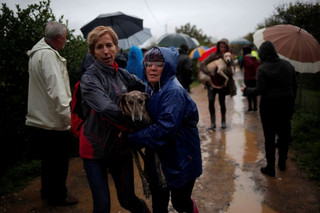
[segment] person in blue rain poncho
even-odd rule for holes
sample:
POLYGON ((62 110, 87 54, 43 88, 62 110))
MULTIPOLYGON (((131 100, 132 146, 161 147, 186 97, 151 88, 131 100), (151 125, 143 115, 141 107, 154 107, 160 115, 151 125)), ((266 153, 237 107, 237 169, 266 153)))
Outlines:
POLYGON ((126 69, 132 74, 136 75, 136 76, 144 82, 146 83, 146 78, 144 74, 143 61, 143 53, 141 49, 136 46, 132 46, 129 51, 129 52, 126 69))
POLYGON ((178 52, 176 48, 153 47, 146 53, 143 61, 151 96, 147 106, 147 110, 152 120, 152 124, 146 128, 134 133, 128 134, 128 141, 130 146, 134 148, 140 148, 145 147, 146 156, 145 165, 152 195, 152 207, 154 213, 161 212, 161 213, 168 212, 168 206, 170 195, 172 204, 175 210, 179 212, 198 212, 196 204, 194 200, 191 196, 195 181, 202 173, 202 165, 200 144, 200 140, 197 125, 199 118, 197 106, 176 78, 176 69, 178 61, 178 52), (154 152, 158 155, 166 181, 166 186, 164 187, 159 184, 159 178, 154 161, 154 152))

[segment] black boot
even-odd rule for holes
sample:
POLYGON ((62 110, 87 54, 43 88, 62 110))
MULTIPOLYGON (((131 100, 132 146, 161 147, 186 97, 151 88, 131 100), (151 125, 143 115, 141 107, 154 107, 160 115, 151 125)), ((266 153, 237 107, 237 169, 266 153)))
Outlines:
POLYGON ((221 124, 221 128, 224 129, 226 128, 226 115, 224 114, 222 114, 221 124))
POLYGON ((216 118, 215 120, 215 115, 211 116, 211 126, 207 129, 210 130, 215 130, 216 128, 216 123, 215 125, 216 118))
POLYGON ((266 166, 267 167, 261 167, 261 173, 262 173, 271 177, 275 177, 275 168, 270 167, 266 166))
POLYGON ((281 171, 285 171, 286 169, 286 163, 281 163, 279 162, 278 166, 280 170, 281 171))

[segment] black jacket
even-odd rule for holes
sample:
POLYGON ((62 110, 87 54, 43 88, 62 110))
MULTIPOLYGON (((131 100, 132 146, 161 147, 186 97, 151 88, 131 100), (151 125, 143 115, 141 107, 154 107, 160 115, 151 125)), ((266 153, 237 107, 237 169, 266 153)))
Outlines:
POLYGON ((297 82, 294 68, 291 63, 285 60, 280 59, 273 45, 270 41, 266 41, 260 46, 259 51, 259 56, 261 61, 261 65, 258 68, 257 86, 253 88, 247 87, 244 92, 245 95, 261 95, 261 102, 276 99, 291 98, 295 99, 297 88, 297 82))
POLYGON ((178 64, 177 68, 176 75, 177 78, 184 88, 188 88, 190 84, 191 84, 193 79, 192 76, 192 60, 190 59, 188 54, 182 50, 179 50, 179 57, 178 64))

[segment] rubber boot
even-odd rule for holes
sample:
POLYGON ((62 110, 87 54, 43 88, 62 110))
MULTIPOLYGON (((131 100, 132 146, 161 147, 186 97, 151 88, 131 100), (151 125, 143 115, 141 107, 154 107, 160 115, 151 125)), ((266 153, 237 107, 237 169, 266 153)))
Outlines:
POLYGON ((224 114, 222 114, 221 123, 221 128, 224 129, 226 128, 226 115, 224 114))
POLYGON ((192 198, 193 204, 193 213, 199 213, 199 211, 196 204, 195 200, 192 198))
POLYGON ((211 124, 210 128, 207 129, 210 130, 215 130, 216 128, 216 123, 215 125, 216 122, 215 115, 212 115, 211 118, 211 124))

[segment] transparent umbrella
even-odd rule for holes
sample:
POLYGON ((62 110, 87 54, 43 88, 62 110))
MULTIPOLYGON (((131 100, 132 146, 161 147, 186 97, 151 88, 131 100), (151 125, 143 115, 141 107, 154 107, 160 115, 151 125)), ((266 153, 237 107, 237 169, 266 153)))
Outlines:
POLYGON ((178 47, 182 44, 186 44, 190 50, 191 49, 195 48, 198 46, 197 43, 199 44, 200 43, 193 41, 197 39, 194 39, 192 38, 188 35, 181 33, 173 33, 169 34, 165 34, 160 37, 156 42, 158 46, 168 47, 171 46, 178 47))
POLYGON ((241 45, 252 44, 249 40, 243 38, 239 38, 237 39, 236 39, 230 42, 230 44, 237 44, 241 45))
POLYGON ((144 28, 143 30, 138 32, 127 38, 119 39, 119 44, 118 44, 120 48, 124 49, 128 49, 133 46, 138 46, 142 44, 152 37, 152 36, 151 32, 149 28, 144 28))

